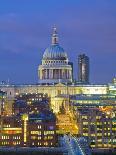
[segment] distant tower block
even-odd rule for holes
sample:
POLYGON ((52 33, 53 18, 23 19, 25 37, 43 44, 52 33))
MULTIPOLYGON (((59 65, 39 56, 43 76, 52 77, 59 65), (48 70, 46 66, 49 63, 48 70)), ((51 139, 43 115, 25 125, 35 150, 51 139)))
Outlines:
POLYGON ((86 83, 84 84, 89 83, 89 57, 84 54, 80 54, 78 57, 78 81, 81 83, 86 83))

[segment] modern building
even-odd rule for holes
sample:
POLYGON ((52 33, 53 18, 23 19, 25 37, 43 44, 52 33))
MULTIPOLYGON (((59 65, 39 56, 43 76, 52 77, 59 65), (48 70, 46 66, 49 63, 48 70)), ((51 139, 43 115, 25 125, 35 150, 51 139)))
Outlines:
POLYGON ((33 114, 29 115, 28 123, 27 128, 28 132, 28 136, 27 143, 28 141, 28 146, 32 147, 33 146, 37 146, 52 147, 57 145, 57 141, 56 128, 56 116, 51 112, 47 110, 48 111, 41 112, 37 114, 33 114))
POLYGON ((74 95, 70 96, 70 104, 74 106, 72 107, 74 107, 76 108, 77 106, 77 110, 79 107, 88 107, 86 106, 91 107, 93 106, 98 107, 116 107, 116 96, 112 94, 111 95, 109 94, 80 94, 78 95, 74 95))
POLYGON ((112 149, 116 147, 116 137, 115 132, 116 134, 116 121, 115 123, 116 111, 114 110, 113 109, 113 113, 109 111, 100 111, 102 110, 95 107, 93 108, 88 108, 90 109, 83 107, 85 108, 80 108, 77 112, 78 123, 79 127, 79 135, 82 136, 86 137, 89 141, 90 144, 92 148, 99 148, 112 149))
POLYGON ((1 117, 0 122, 1 122, 0 135, 0 146, 25 146, 29 147, 31 146, 36 147, 40 147, 44 146, 45 147, 52 146, 56 146, 57 144, 56 125, 56 118, 54 114, 51 111, 47 110, 34 114, 26 114, 15 116, 10 116, 12 117, 5 116, 1 117))
POLYGON ((20 118, 17 116, 2 116, 0 119, 1 124, 0 131, 0 146, 23 146, 23 131, 20 118))
POLYGON ((55 27, 54 26, 52 37, 52 41, 51 45, 47 48, 46 48, 44 53, 43 56, 42 63, 43 64, 39 65, 38 71, 39 79, 39 83, 55 83, 59 83, 59 80, 62 83, 68 83, 72 82, 73 78, 72 80, 73 75, 72 70, 72 64, 69 63, 68 57, 66 52, 59 44, 59 40, 57 32, 55 27))
POLYGON ((5 107, 6 94, 6 93, 0 90, 0 115, 3 115, 4 113, 5 108, 4 105, 5 107))
POLYGON ((27 94, 19 94, 21 95, 16 94, 13 105, 12 114, 12 116, 4 115, 4 113, 1 115, 0 120, 0 146, 30 146, 34 147, 45 146, 43 147, 52 146, 56 146, 57 142, 56 127, 56 117, 54 113, 50 110, 50 106, 49 99, 47 94, 37 93, 29 93, 27 94))
POLYGON ((6 87, 1 88, 0 91, 0 116, 1 114, 4 115, 10 115, 8 116, 12 115, 12 107, 14 100, 15 88, 12 89, 10 86, 10 90, 8 85, 6 85, 6 87))
POLYGON ((28 113, 26 114, 35 113, 39 113, 37 112, 47 109, 51 108, 50 107, 50 99, 49 99, 47 94, 37 93, 30 93, 26 94, 21 94, 16 96, 15 99, 13 106, 13 110, 12 110, 14 115, 28 113))
POLYGON ((116 78, 113 78, 112 83, 109 83, 108 86, 108 93, 111 94, 115 95, 116 97, 116 78))
POLYGON ((89 57, 84 54, 80 54, 78 57, 78 82, 81 83, 85 84, 89 83, 89 57))

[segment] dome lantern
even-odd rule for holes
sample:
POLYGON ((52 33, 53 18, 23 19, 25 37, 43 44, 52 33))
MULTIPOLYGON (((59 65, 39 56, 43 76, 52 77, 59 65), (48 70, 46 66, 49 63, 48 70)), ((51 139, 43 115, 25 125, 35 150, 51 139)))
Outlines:
POLYGON ((56 27, 53 28, 52 39, 52 43, 49 47, 45 49, 43 56, 43 60, 68 60, 67 54, 61 46, 59 45, 58 40, 58 34, 56 30, 56 27))
POLYGON ((52 41, 52 45, 54 45, 58 44, 58 35, 56 29, 56 27, 53 28, 52 41))

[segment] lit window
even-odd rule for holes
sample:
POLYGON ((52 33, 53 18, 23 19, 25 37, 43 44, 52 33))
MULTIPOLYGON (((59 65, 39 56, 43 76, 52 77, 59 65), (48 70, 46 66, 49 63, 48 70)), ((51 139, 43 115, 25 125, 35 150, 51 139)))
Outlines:
POLYGON ((87 116, 82 116, 82 119, 87 119, 87 116))
POLYGON ((31 131, 31 134, 36 134, 41 135, 41 131, 31 131))
POLYGON ((41 136, 38 136, 38 140, 41 139, 41 136))
POLYGON ((44 142, 44 145, 47 146, 48 144, 48 142, 44 142))
POLYGON ((87 122, 83 122, 84 125, 87 125, 89 123, 87 122))
POLYGON ((41 125, 38 125, 38 129, 41 129, 41 125))

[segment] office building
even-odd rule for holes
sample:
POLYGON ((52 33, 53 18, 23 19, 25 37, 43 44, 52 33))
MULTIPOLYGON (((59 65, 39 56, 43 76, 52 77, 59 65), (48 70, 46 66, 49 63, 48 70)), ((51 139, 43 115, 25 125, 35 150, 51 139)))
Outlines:
POLYGON ((89 83, 89 57, 84 54, 80 54, 78 57, 78 82, 81 83, 85 84, 89 83))
POLYGON ((116 111, 114 110, 110 112, 109 110, 107 111, 103 111, 95 107, 96 108, 88 108, 90 109, 83 107, 85 108, 80 108, 77 112, 78 119, 79 131, 79 135, 87 138, 92 148, 100 148, 111 149, 116 147, 116 134, 115 136, 116 130, 116 124, 115 119, 116 115, 116 111))
POLYGON ((40 147, 44 146, 45 147, 52 146, 56 146, 57 144, 56 125, 56 118, 54 114, 50 111, 48 110, 47 110, 34 114, 24 114, 10 117, 6 116, 1 117, 0 122, 1 120, 0 137, 0 146, 25 146, 29 147, 31 146, 36 147, 40 147))

